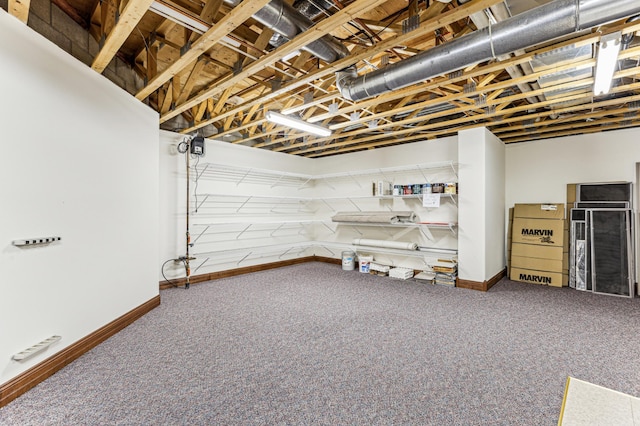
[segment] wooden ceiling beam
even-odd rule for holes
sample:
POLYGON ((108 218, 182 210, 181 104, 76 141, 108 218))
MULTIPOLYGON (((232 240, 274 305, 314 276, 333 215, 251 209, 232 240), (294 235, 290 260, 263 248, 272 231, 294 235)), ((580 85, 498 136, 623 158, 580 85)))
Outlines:
POLYGON ((339 26, 351 20, 357 15, 373 8, 387 0, 356 0, 355 2, 331 16, 321 21, 305 32, 300 34, 268 54, 263 56, 249 64, 240 72, 236 74, 228 74, 217 81, 212 83, 211 87, 202 91, 181 105, 176 106, 174 110, 164 116, 161 117, 161 123, 172 118, 184 110, 190 108, 191 105, 209 97, 214 96, 229 87, 243 80, 249 76, 280 60, 287 55, 331 32, 337 26, 339 26))
POLYGON ((201 57, 195 61, 195 64, 191 68, 189 75, 186 80, 179 96, 173 104, 178 104, 184 101, 191 93, 197 81, 197 80, 207 63, 206 58, 201 57))
MULTIPOLYGON (((533 118, 544 115, 557 114, 564 112, 603 107, 617 104, 621 100, 609 100, 600 102, 596 104, 585 104, 572 107, 560 108, 543 113, 538 114, 528 114, 524 116, 511 118, 510 121, 520 121, 533 118)), ((471 117, 466 117, 438 122, 417 128, 395 132, 395 136, 400 136, 413 131, 430 131, 430 133, 439 127, 449 127, 453 128, 458 124, 464 124, 470 121, 477 121, 480 117, 475 116, 471 117)), ((621 86, 612 89, 611 93, 625 93, 631 91, 640 90, 640 83, 634 83, 629 85, 621 86)), ((550 106, 554 104, 583 98, 581 95, 572 95, 552 101, 540 102, 541 106, 550 106)), ((530 105, 524 105, 510 108, 509 113, 525 112, 529 109, 530 105)), ((379 136, 365 137, 360 140, 364 141, 375 140, 387 135, 377 135, 379 136)), ((640 100, 640 95, 625 97, 627 102, 640 100)), ((492 116, 501 115, 501 113, 494 113, 492 114, 487 114, 482 118, 486 119, 492 116)), ((358 131, 342 134, 346 137, 358 133, 358 131)), ((334 142, 332 145, 341 146, 341 142, 336 142, 337 138, 333 138, 334 142)), ((495 122, 496 126, 509 120, 500 120, 495 122)), ((310 150, 302 150, 294 154, 304 154, 310 150)), ((325 141, 331 138, 321 138, 316 141, 325 141)), ((488 123, 476 123, 475 126, 485 125, 488 123)), ((303 147, 304 144, 299 144, 291 147, 303 147)))
POLYGON ((631 127, 636 127, 640 125, 640 120, 636 119, 637 120, 629 120, 628 124, 624 123, 628 120, 622 120, 616 123, 594 123, 588 124, 586 123, 582 126, 574 126, 571 130, 559 131, 548 134, 537 134, 533 133, 528 137, 524 137, 506 140, 503 143, 527 142, 539 139, 545 139, 566 136, 572 136, 577 134, 596 133, 610 130, 621 129, 631 127))
MULTIPOLYGON (((379 43, 370 48, 362 49, 356 53, 352 52, 349 56, 308 74, 306 76, 292 82, 259 98, 251 100, 231 110, 224 113, 222 117, 215 117, 211 119, 211 122, 222 119, 228 114, 234 114, 239 110, 249 108, 256 102, 263 103, 268 100, 285 94, 289 91, 336 72, 371 56, 398 45, 402 45, 423 34, 430 33, 447 23, 466 18, 469 14, 481 11, 486 8, 501 2, 502 0, 475 0, 448 11, 431 20, 421 23, 419 28, 409 33, 396 36, 379 43)), ((203 126, 210 123, 202 122, 203 126)))
MULTIPOLYGON (((199 38, 194 43, 181 57, 160 73, 142 89, 136 95, 137 99, 142 100, 146 98, 172 77, 180 72, 191 63, 212 47, 250 17, 257 11, 267 4, 271 0, 243 0, 241 4, 234 8, 226 15, 199 38)), ((194 105, 190 105, 179 112, 187 110, 194 105)))
POLYGON ((92 62, 91 68, 99 73, 103 72, 134 29, 138 24, 154 0, 129 0, 123 10, 118 21, 106 38, 102 47, 92 62))
POLYGON ((9 14, 17 18, 25 24, 27 24, 28 19, 29 15, 30 4, 30 0, 8 0, 8 10, 9 14))

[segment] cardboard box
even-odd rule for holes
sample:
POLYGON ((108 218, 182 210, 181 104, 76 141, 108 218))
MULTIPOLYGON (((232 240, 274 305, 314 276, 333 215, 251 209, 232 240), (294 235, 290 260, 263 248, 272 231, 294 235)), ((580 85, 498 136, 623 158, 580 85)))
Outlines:
POLYGON ((562 273, 563 271, 563 263, 562 259, 554 260, 556 259, 549 259, 526 257, 516 256, 512 256, 511 263, 512 268, 518 268, 523 269, 544 271, 562 273))
POLYGON ((510 279, 514 281, 526 282, 526 283, 546 285, 556 287, 562 287, 564 279, 562 273, 561 273, 523 269, 512 267, 510 275, 510 279))
POLYGON ((512 243, 521 243, 563 247, 564 241, 564 220, 520 218, 515 218, 513 224, 512 239, 512 243))
POLYGON ((511 257, 517 256, 524 257, 538 258, 542 259, 559 260, 563 260, 563 251, 562 247, 536 245, 517 243, 513 243, 511 247, 511 257))
POLYGON ((573 205, 577 200, 577 184, 567 184, 567 194, 566 198, 567 206, 573 207, 573 205))
POLYGON ((565 217, 565 206, 561 203, 549 203, 547 204, 515 204, 514 209, 514 219, 519 218, 546 219, 550 219, 563 220, 565 217))

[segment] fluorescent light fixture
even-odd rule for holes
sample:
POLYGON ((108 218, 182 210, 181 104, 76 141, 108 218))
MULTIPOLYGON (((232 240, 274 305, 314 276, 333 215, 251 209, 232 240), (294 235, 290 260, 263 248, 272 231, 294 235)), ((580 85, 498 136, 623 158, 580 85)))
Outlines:
POLYGON ((331 130, 327 128, 292 117, 288 116, 272 111, 268 111, 265 116, 268 121, 310 133, 319 136, 326 137, 331 135, 331 130))
POLYGON ((197 33, 202 34, 208 30, 210 26, 203 22, 198 20, 182 11, 167 3, 155 0, 150 6, 150 10, 159 15, 185 27, 197 33))
POLYGON ((618 62, 618 57, 621 47, 621 32, 617 32, 605 35, 600 38, 596 67, 595 79, 593 92, 595 97, 603 94, 607 94, 610 90, 614 73, 618 62))
MULTIPOLYGON (((199 20, 185 12, 168 3, 157 0, 150 5, 150 10, 155 13, 178 24, 199 34, 203 34, 211 28, 211 26, 203 21, 199 20)), ((242 46, 239 42, 227 36, 223 36, 220 41, 236 47, 242 46)))

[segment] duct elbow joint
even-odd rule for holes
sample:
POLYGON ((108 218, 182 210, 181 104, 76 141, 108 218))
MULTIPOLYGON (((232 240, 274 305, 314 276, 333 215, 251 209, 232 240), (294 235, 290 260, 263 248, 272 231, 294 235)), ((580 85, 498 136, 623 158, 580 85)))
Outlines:
POLYGON ((357 77, 357 71, 355 66, 351 66, 336 72, 336 86, 342 97, 349 100, 354 100, 351 95, 351 91, 349 89, 351 84, 357 77))

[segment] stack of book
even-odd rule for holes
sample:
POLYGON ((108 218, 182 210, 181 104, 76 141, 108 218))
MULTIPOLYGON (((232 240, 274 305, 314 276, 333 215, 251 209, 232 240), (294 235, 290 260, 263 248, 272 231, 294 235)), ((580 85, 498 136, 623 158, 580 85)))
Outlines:
POLYGON ((370 265, 370 269, 369 273, 372 274, 376 275, 387 276, 390 270, 390 266, 377 263, 371 261, 370 265))
POLYGON ((435 284, 448 286, 455 287, 457 275, 457 263, 451 261, 447 261, 439 260, 434 264, 430 266, 435 273, 435 284))

